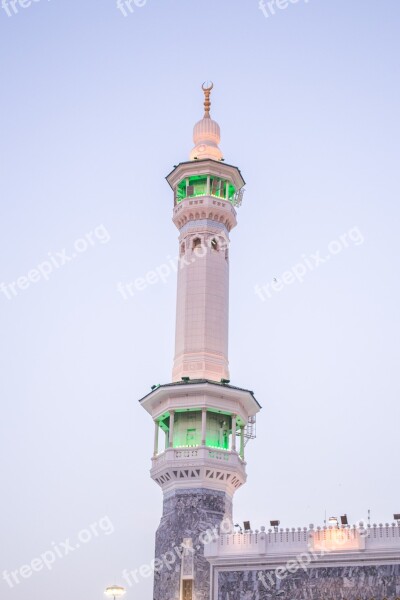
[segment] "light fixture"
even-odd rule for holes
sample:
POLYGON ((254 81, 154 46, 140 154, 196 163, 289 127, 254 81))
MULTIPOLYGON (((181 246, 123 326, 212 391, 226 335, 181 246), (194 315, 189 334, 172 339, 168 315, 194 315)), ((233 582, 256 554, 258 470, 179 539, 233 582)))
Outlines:
POLYGON ((234 527, 239 529, 240 531, 240 533, 242 533, 242 529, 240 525, 238 523, 234 525, 234 527))
POLYGON ((348 525, 348 521, 347 514, 340 516, 341 523, 343 526, 348 525))
POLYGON ((104 593, 107 597, 112 598, 115 600, 118 598, 122 597, 126 592, 125 588, 122 587, 117 585, 112 585, 114 586, 107 587, 104 593))
POLYGON ((243 525, 245 531, 249 531, 251 530, 250 521, 245 521, 244 520, 243 525))
POLYGON ((275 532, 278 532, 278 528, 280 524, 280 520, 271 520, 270 522, 270 526, 273 527, 275 532))
POLYGON ((151 388, 151 390, 153 390, 157 388, 157 386, 156 385, 152 385, 151 388))
POLYGON ((221 378, 220 383, 225 384, 229 384, 230 382, 230 380, 228 379, 222 379, 221 378))
POLYGON ((338 518, 336 517, 329 517, 328 522, 331 526, 336 526, 337 528, 338 524, 338 518))
POLYGON ((190 377, 186 376, 182 377, 181 376, 182 381, 186 382, 190 381, 190 377))

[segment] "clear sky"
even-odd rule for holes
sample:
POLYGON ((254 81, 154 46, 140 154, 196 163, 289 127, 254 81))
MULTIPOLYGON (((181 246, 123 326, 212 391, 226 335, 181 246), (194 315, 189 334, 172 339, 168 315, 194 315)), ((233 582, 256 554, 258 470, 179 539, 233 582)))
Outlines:
MULTIPOLYGON (((247 445, 248 481, 235 497, 235 521, 249 519, 254 528, 280 518, 283 527, 323 524, 324 515, 348 514, 351 523, 371 513, 372 522, 389 522, 400 509, 399 456, 399 118, 399 44, 400 6, 398 0, 303 0, 263 13, 255 0, 148 0, 125 17, 112 0, 20 0, 14 12, 10 4, 0 9, 1 79, 0 241, 1 383, 1 505, 0 598, 19 600, 95 600, 126 568, 134 569, 150 561, 162 503, 161 492, 149 476, 154 424, 137 402, 153 384, 170 382, 173 356, 176 277, 173 273, 124 300, 116 284, 132 282, 167 263, 177 254, 177 232, 171 221, 172 195, 164 178, 177 163, 188 159, 193 124, 202 116, 201 82, 213 79, 212 114, 222 129, 221 147, 228 162, 239 166, 248 185, 231 242, 230 364, 232 384, 252 389, 263 408, 258 418, 257 439, 247 445), (49 569, 27 572, 12 589, 2 576, 57 548, 59 555, 49 569), (65 548, 68 537, 75 551, 65 548)), ((151 579, 144 579, 129 590, 129 598, 151 598, 151 579)))

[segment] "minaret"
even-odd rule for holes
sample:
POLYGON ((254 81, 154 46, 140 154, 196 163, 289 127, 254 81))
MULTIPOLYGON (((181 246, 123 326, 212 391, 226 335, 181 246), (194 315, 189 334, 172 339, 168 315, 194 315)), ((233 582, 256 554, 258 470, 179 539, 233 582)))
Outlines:
POLYGON ((139 402, 154 419, 155 431, 151 476, 163 491, 163 514, 156 534, 154 600, 210 600, 210 569, 204 554, 204 532, 213 527, 218 527, 224 518, 232 519, 232 494, 246 482, 244 450, 247 439, 254 436, 255 416, 260 407, 251 391, 230 385, 228 365, 229 255, 229 233, 236 224, 236 207, 241 203, 244 181, 238 168, 225 163, 219 145, 221 128, 210 116, 210 95, 213 85, 204 86, 204 116, 194 127, 194 145, 189 161, 180 163, 166 178, 174 193, 173 221, 179 231, 179 266, 177 296, 175 356, 171 383, 156 387, 139 402), (164 443, 159 443, 160 430, 165 432, 164 443), (182 555, 176 549, 186 547, 182 555))
POLYGON ((222 154, 219 148, 220 136, 220 126, 210 118, 210 93, 213 85, 207 88, 203 87, 205 95, 204 116, 194 127, 193 138, 195 145, 190 154, 190 162, 180 164, 167 178, 175 196, 173 220, 179 231, 179 252, 181 268, 178 273, 175 357, 172 377, 175 382, 186 376, 214 380, 229 379, 228 354, 229 259, 229 233, 236 224, 236 193, 245 183, 238 168, 223 164, 222 154))

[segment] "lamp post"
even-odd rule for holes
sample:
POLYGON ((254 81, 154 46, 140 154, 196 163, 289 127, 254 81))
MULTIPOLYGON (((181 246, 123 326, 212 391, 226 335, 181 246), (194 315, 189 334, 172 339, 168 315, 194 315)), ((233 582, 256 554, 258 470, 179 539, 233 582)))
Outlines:
POLYGON ((106 588, 105 592, 104 592, 106 596, 115 600, 125 595, 126 591, 123 587, 117 585, 113 585, 111 586, 106 588))

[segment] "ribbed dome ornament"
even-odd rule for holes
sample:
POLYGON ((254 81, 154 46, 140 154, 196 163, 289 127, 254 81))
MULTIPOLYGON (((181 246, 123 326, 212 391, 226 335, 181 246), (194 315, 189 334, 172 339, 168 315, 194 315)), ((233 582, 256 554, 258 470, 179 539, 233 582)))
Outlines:
POLYGON ((203 82, 202 89, 204 93, 204 114, 203 119, 196 123, 193 132, 193 140, 195 145, 190 154, 190 160, 197 160, 212 159, 218 161, 222 161, 222 153, 218 146, 220 139, 220 129, 218 123, 210 118, 210 110, 211 104, 210 97, 211 91, 214 86, 212 82, 203 82))

